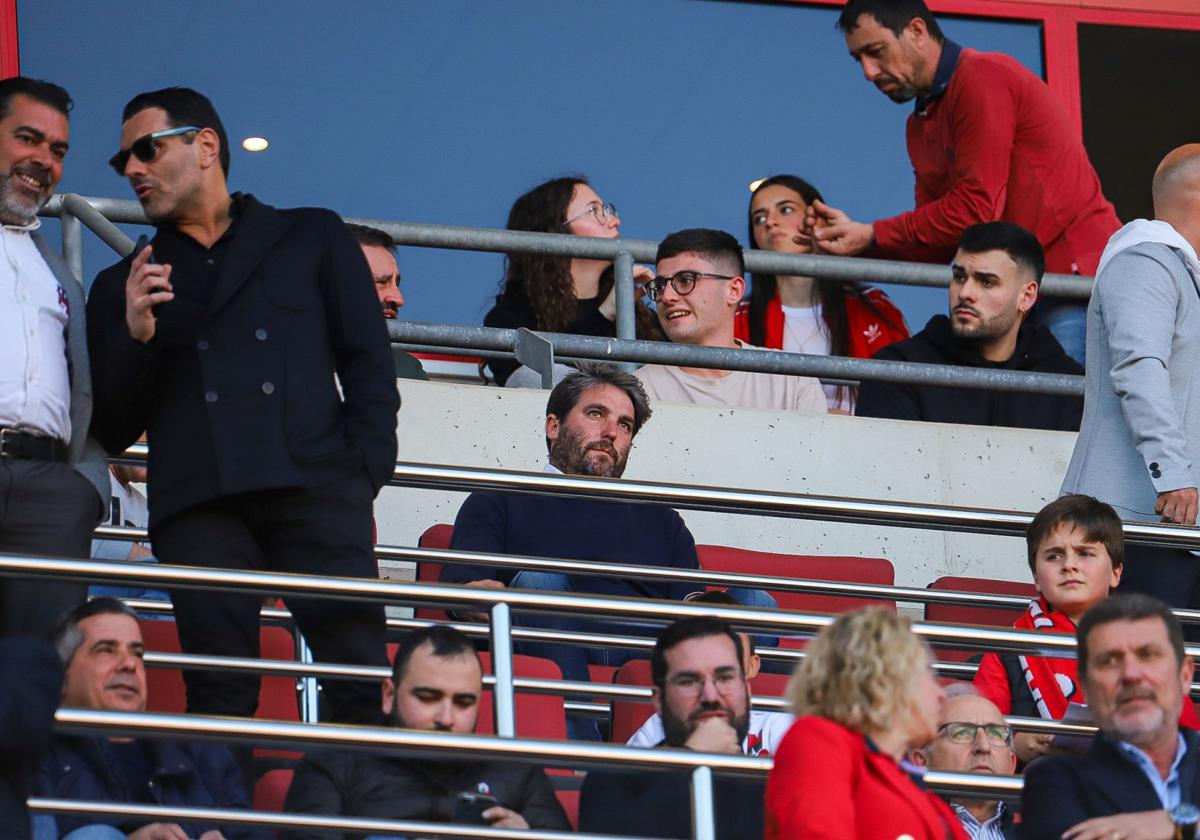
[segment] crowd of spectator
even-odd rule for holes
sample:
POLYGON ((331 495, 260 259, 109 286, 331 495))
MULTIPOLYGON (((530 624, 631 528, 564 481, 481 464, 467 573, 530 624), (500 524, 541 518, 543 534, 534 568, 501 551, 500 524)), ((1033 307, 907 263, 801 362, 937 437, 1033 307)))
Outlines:
MULTIPOLYGON (((854 282, 758 273, 747 283, 742 245, 728 232, 692 227, 663 238, 653 267, 634 267, 638 336, 700 347, 772 350, 1086 376, 1086 399, 865 381, 860 387, 780 374, 649 364, 632 375, 607 364, 558 365, 545 412, 546 472, 620 480, 653 401, 1072 431, 1082 427, 1060 497, 1038 512, 1027 532, 1027 561, 1037 593, 1014 627, 1076 637, 1078 655, 984 653, 971 683, 945 688, 933 671, 933 654, 902 615, 877 606, 840 615, 810 643, 787 688, 787 713, 752 709, 751 683, 774 636, 751 636, 710 615, 657 624, 520 613, 516 625, 564 634, 582 630, 654 640, 650 663, 654 715, 627 740, 632 747, 774 757, 768 780, 726 780, 713 791, 719 838, 1048 838, 1148 840, 1195 837, 1200 818, 1200 720, 1190 699, 1193 669, 1173 607, 1200 607, 1200 582, 1190 551, 1124 544, 1122 518, 1195 525, 1198 503, 1189 394, 1200 314, 1200 146, 1184 146, 1164 158, 1152 183, 1156 218, 1120 226, 1076 135, 1045 85, 1013 60, 949 42, 921 0, 849 0, 837 24, 866 77, 895 102, 916 101, 907 140, 917 179, 917 208, 894 218, 859 224, 796 175, 774 175, 752 189, 748 243, 762 250, 952 261, 948 309, 913 335, 885 294, 854 282), (924 769, 1026 777, 1021 802, 940 798, 922 785, 924 769), (1082 343, 1078 306, 1037 302, 1044 270, 1097 274, 1082 343), (1005 715, 1095 722, 1095 738, 1014 733, 1005 715)), ((377 578, 371 509, 396 460, 397 379, 427 379, 418 358, 389 347, 385 323, 404 306, 394 239, 316 208, 278 209, 229 188, 229 141, 213 103, 189 87, 138 93, 124 108, 114 169, 128 180, 156 233, 96 277, 89 294, 36 233, 38 213, 59 183, 68 146, 70 95, 49 81, 0 80, 0 296, 6 360, 0 370, 0 551, 323 576, 377 578), (99 522, 149 528, 151 545, 88 545, 99 522), (149 444, 147 497, 138 469, 106 463, 144 435, 149 444)), ((244 810, 257 771, 248 751, 205 742, 50 733, 54 706, 140 713, 149 703, 140 617, 119 597, 169 597, 150 590, 86 590, 85 585, 0 578, 0 836, 41 840, 215 840, 269 836, 251 826, 24 812, 27 796, 244 810)), ((379 687, 357 679, 321 679, 324 720, 462 734, 476 732, 485 670, 469 637, 440 623, 408 634, 389 661, 382 605, 290 596, 285 603, 318 661, 391 668, 379 687)), ((549 775, 530 763, 313 751, 298 762, 285 807, 299 813, 567 831, 571 826, 549 775)), ((455 518, 451 547, 457 550, 696 571, 696 543, 679 513, 663 505, 483 491, 468 495, 455 518)), ((611 337, 616 316, 613 264, 602 260, 511 253, 488 325, 611 337)), ((580 788, 579 827, 586 832, 691 837, 691 783, 684 772, 591 770, 580 788)), ((478 590, 520 589, 773 609, 774 597, 758 588, 703 592, 692 583, 461 564, 444 566, 440 581, 478 590)), ((183 651, 207 656, 257 658, 261 597, 181 588, 169 593, 183 651)), ((513 203, 508 229, 617 238, 621 219, 584 177, 544 182, 513 203)), ((236 670, 186 669, 187 712, 252 717, 261 678, 236 670)), ((592 666, 622 666, 634 649, 523 640, 517 652, 551 660, 567 681, 589 682, 592 666)), ((541 385, 541 374, 510 360, 488 361, 501 386, 541 385)), ((571 739, 602 739, 596 717, 568 716, 571 739)))

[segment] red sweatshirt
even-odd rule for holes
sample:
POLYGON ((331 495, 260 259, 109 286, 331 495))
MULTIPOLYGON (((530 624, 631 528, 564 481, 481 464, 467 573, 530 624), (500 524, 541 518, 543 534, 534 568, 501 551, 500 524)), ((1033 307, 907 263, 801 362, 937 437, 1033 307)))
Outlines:
MULTIPOLYGON (((862 296, 871 304, 854 295, 846 295, 846 312, 849 329, 848 356, 856 358, 871 358, 880 349, 892 343, 910 337, 903 315, 887 295, 878 289, 866 288, 862 296)), ((782 349, 785 325, 785 318, 778 293, 769 303, 765 313, 765 340, 762 346, 773 349, 782 349)), ((751 342, 749 300, 743 300, 735 313, 735 337, 744 342, 751 342)))
MULTIPOLYGON (((878 257, 946 263, 953 257, 961 232, 974 223, 997 220, 1011 221, 1033 232, 1044 248, 1048 272, 1093 274, 1108 238, 1121 226, 1113 207, 1103 196, 1099 179, 1064 108, 1044 82, 1010 56, 962 49, 945 92, 907 120, 907 144, 916 179, 916 210, 874 223, 878 257)), ((945 41, 943 58, 951 61, 958 46, 945 41)))

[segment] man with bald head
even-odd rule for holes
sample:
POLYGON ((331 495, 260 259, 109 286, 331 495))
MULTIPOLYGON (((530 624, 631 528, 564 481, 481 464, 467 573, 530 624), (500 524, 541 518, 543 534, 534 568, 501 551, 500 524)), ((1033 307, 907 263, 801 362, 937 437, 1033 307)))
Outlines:
MULTIPOLYGON (((976 693, 971 685, 947 687, 947 700, 944 706, 936 737, 926 747, 911 752, 910 759, 916 765, 939 771, 1001 775, 1014 774, 1017 760, 1013 747, 1012 733, 1001 712, 992 702, 976 693)), ((968 835, 974 840, 1015 840, 1018 836, 1011 809, 1004 801, 967 799, 950 803, 968 835)))
MULTIPOLYGON (((1153 179, 1154 220, 1137 219, 1121 228, 1110 240, 1102 255, 1088 312, 1085 408, 1080 432, 1061 492, 1089 494, 1113 506, 1123 519, 1196 525, 1200 461, 1200 400, 1188 398, 1200 387, 1200 162, 1200 143, 1175 148, 1160 164, 1153 179)), ((1186 550, 1130 544, 1126 549, 1126 572, 1120 589, 1150 594, 1177 608, 1200 608, 1200 561, 1186 550)))

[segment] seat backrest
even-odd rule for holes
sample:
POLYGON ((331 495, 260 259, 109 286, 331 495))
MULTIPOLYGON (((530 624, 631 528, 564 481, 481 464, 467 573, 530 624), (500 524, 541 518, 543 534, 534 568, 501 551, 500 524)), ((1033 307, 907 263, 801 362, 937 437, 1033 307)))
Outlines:
MULTIPOLYGON (((894 569, 890 561, 880 558, 786 554, 772 553, 718 545, 697 545, 700 567, 707 571, 769 575, 788 578, 886 585, 894 585, 894 569)), ((895 610, 894 601, 769 590, 781 609, 803 612, 838 613, 872 605, 886 605, 895 610)))
MULTIPOLYGON (((1022 615, 1023 609, 1018 609, 930 603, 925 605, 925 621, 1004 627, 1011 627, 1016 619, 1022 615)), ((927 588, 937 590, 961 591, 991 594, 1017 595, 1032 599, 1037 597, 1037 590, 1032 583, 995 579, 943 576, 932 582, 927 588)), ((938 646, 935 650, 938 658, 947 661, 966 661, 979 652, 938 646)))
MULTIPOLYGON (((518 692, 516 696, 516 722, 517 734, 522 737, 542 739, 565 740, 567 736, 564 698, 560 695, 547 695, 518 692)), ((561 681, 563 677, 559 665, 548 659, 517 654, 513 658, 515 677, 561 681)), ((485 690, 479 701, 476 732, 480 734, 495 734, 493 696, 491 690, 485 690)), ((479 652, 484 674, 491 674, 491 658, 489 652, 479 652)), ((398 643, 388 643, 388 659, 393 662, 398 643)))
MULTIPOLYGON (((656 712, 651 701, 623 700, 614 699, 612 703, 612 718, 610 736, 612 743, 623 744, 656 712)), ((645 659, 635 659, 627 662, 618 669, 612 682, 619 685, 644 686, 648 687, 653 685, 650 661, 645 659)))
POLYGON ((283 812, 287 793, 294 776, 294 770, 281 768, 268 771, 255 784, 253 799, 254 810, 276 813, 283 812))
MULTIPOLYGON (((443 523, 431 526, 424 531, 418 541, 418 548, 449 549, 453 532, 453 525, 443 523)), ((417 562, 416 567, 416 580, 422 582, 438 582, 443 564, 432 562, 417 562)), ((413 615, 418 619, 443 621, 449 620, 447 614, 441 609, 425 607, 418 607, 413 615)))
POLYGON ((783 697, 786 693, 787 686, 791 675, 761 672, 751 680, 751 688, 754 696, 773 697, 783 697))
MULTIPOLYGON (((263 676, 256 718, 296 722, 300 720, 296 678, 283 676, 263 676)), ((172 668, 147 668, 147 707, 149 711, 183 713, 186 709, 186 691, 180 670, 172 668)), ((174 620, 144 619, 138 619, 147 651, 170 653, 182 652, 174 620)), ((261 658, 295 662, 295 641, 288 629, 277 626, 261 626, 260 631, 261 658)))

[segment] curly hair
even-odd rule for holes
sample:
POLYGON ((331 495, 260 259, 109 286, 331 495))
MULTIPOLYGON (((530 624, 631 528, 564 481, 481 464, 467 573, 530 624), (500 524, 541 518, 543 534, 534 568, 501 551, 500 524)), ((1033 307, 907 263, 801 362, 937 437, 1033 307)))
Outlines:
MULTIPOLYGON (((509 298, 524 299, 534 312, 537 330, 561 333, 578 315, 578 305, 570 272, 571 258, 543 254, 507 253, 505 259, 505 271, 498 300, 509 298)), ((564 233, 567 209, 579 184, 589 185, 588 179, 581 174, 551 179, 533 188, 518 198, 511 207, 506 226, 507 230, 537 232, 564 233)), ((638 338, 661 339, 663 335, 655 314, 640 304, 636 309, 638 338)), ((611 266, 600 277, 597 295, 602 301, 611 290, 615 281, 611 266)))
POLYGON ((804 659, 793 674, 787 689, 787 699, 796 716, 819 715, 863 734, 889 730, 912 708, 916 694, 916 682, 922 670, 928 667, 931 656, 928 646, 911 631, 911 621, 883 607, 870 607, 843 614, 821 632, 808 648, 804 659))

